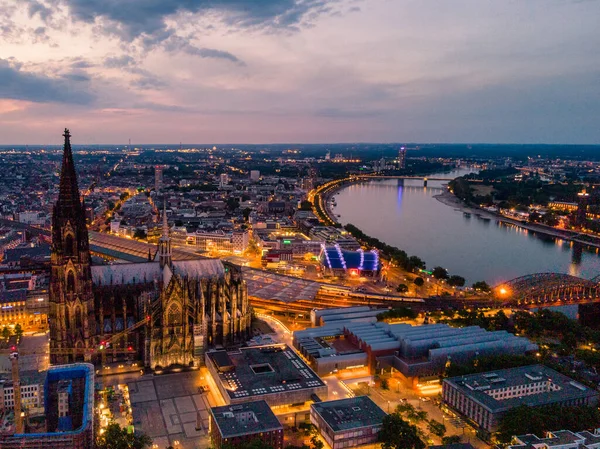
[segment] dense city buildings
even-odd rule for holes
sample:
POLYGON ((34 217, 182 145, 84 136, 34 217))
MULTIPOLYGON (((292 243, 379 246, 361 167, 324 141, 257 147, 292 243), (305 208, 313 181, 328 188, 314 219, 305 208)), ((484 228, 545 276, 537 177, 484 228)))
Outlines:
POLYGON ((284 438, 282 425, 265 400, 261 400, 234 405, 210 408, 210 428, 212 447, 216 449, 220 449, 224 446, 230 448, 241 447, 255 440, 259 440, 273 449, 283 449, 284 438))
POLYGON ((577 406, 595 406, 598 402, 598 392, 562 374, 543 365, 531 365, 520 367, 444 379, 442 396, 444 403, 473 422, 484 432, 494 432, 500 424, 504 414, 511 409, 524 405, 535 407, 550 405, 577 406))
POLYGON ((332 449, 350 448, 375 443, 379 440, 379 433, 382 427, 383 419, 386 413, 382 410, 367 396, 360 396, 351 398, 315 403, 311 405, 310 416, 311 423, 316 427, 323 438, 332 449))
POLYGON ((24 434, 14 434, 14 431, 4 434, 0 432, 0 447, 4 449, 45 449, 51 447, 55 449, 93 449, 95 436, 94 431, 94 365, 83 363, 71 364, 51 367, 47 372, 43 390, 44 412, 44 420, 34 428, 28 428, 24 434))
MULTIPOLYGON (((20 374, 21 405, 23 410, 26 410, 29 416, 36 416, 44 413, 44 384, 46 373, 37 371, 26 371, 22 370, 20 374)), ((14 385, 12 375, 6 375, 0 374, 0 411, 14 410, 15 403, 14 390, 14 385)))
POLYGON ((156 254, 151 254, 149 262, 91 266, 88 231, 82 215, 83 204, 80 200, 68 129, 66 130, 63 163, 60 181, 60 191, 53 215, 53 238, 50 292, 50 354, 52 363, 63 363, 78 360, 91 360, 99 346, 110 346, 107 356, 112 360, 124 359, 141 359, 146 367, 157 369, 172 365, 199 366, 207 345, 230 345, 243 342, 248 336, 250 316, 246 287, 239 269, 215 259, 204 259, 173 261, 166 216, 163 212, 163 231, 156 254))
POLYGON ((263 399, 272 407, 279 407, 294 404, 302 404, 327 395, 327 386, 317 375, 291 348, 284 344, 242 348, 236 351, 215 351, 206 353, 206 365, 227 404, 238 404, 263 399))
POLYGON ((0 273, 0 326, 13 325, 20 325, 23 330, 43 330, 47 329, 48 305, 48 296, 49 276, 44 273, 35 274, 31 272, 10 272, 0 273))

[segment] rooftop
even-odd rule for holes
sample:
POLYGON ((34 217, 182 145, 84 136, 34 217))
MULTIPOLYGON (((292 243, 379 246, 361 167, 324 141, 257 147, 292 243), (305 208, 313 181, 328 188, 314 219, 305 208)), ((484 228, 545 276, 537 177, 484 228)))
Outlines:
POLYGON ((471 397, 494 413, 503 411, 523 405, 532 406, 541 406, 571 399, 585 398, 599 395, 595 391, 543 365, 531 365, 527 366, 450 378, 444 381, 471 397), (503 397, 502 389, 520 386, 527 386, 540 383, 541 381, 545 386, 537 391, 527 393, 523 391, 521 395, 513 394, 503 397))
POLYGON ((294 302, 300 300, 314 300, 321 286, 319 283, 299 278, 271 273, 260 270, 244 267, 243 272, 248 288, 248 295, 267 300, 279 300, 285 302, 294 302))
POLYGON ((550 448, 575 447, 582 447, 579 445, 585 445, 598 444, 598 435, 591 434, 589 431, 576 433, 566 430, 560 430, 562 431, 549 432, 545 438, 540 438, 535 435, 531 434, 522 435, 514 437, 516 443, 508 447, 511 449, 521 449, 550 448))
POLYGON ((317 403, 310 405, 323 419, 331 429, 335 432, 381 424, 386 413, 381 409, 366 395, 357 397, 317 403))
POLYGON ((283 429, 283 427, 275 415, 271 410, 267 402, 262 400, 235 405, 210 408, 210 412, 223 437, 227 438, 241 435, 250 434, 283 429))
POLYGON ((217 368, 220 381, 223 385, 231 399, 237 399, 268 394, 305 389, 312 389, 325 386, 323 382, 297 355, 290 347, 284 344, 245 348, 235 352, 217 351, 205 354, 217 368))
POLYGON ((360 249, 356 251, 342 250, 338 244, 331 246, 323 246, 321 254, 321 261, 331 269, 352 269, 378 271, 380 266, 379 257, 377 250, 363 251, 365 250, 360 249))

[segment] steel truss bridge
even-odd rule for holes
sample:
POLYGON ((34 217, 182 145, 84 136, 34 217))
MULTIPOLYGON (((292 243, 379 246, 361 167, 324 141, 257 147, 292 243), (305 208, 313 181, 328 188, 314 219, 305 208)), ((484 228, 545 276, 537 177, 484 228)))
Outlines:
POLYGON ((495 296, 507 305, 522 308, 533 308, 572 304, 600 302, 600 275, 590 280, 566 274, 556 273, 537 273, 516 278, 510 281, 501 284, 493 288, 495 296))

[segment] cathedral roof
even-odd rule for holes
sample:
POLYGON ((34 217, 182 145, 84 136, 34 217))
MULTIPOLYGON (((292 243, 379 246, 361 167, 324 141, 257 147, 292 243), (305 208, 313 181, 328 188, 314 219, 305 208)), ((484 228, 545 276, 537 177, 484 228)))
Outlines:
POLYGON ((199 259, 195 260, 191 260, 175 261, 172 263, 173 273, 184 277, 202 279, 200 278, 221 277, 224 275, 225 271, 223 264, 219 259, 199 259))
MULTIPOLYGON (((145 262, 141 263, 130 263, 107 265, 91 266, 92 278, 94 285, 124 285, 147 282, 151 282, 155 280, 160 280, 164 277, 159 262, 145 262)), ((172 264, 172 270, 173 274, 192 279, 200 279, 214 277, 222 277, 225 271, 222 262, 217 259, 199 259, 195 260, 175 261, 172 264)))
POLYGON ((94 285, 122 285, 139 283, 144 282, 151 282, 155 280, 161 280, 162 276, 161 270, 159 262, 145 262, 141 263, 130 263, 107 265, 91 266, 92 278, 94 285))

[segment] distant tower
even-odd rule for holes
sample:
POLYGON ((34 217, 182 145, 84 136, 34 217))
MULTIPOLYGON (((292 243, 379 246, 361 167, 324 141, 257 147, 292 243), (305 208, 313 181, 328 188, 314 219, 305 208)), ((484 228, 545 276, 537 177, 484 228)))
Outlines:
POLYGON ((398 168, 401 169, 405 169, 406 167, 406 149, 405 147, 401 147, 399 151, 398 158, 398 168))
POLYGON ((159 240, 158 254, 159 258, 160 266, 164 267, 167 265, 171 265, 172 260, 171 243, 169 235, 169 230, 166 212, 166 200, 163 206, 163 214, 162 235, 159 240))
POLYGON ((49 301, 50 347, 50 363, 55 364, 67 363, 79 360, 90 360, 95 332, 94 303, 93 297, 88 233, 85 218, 85 204, 80 199, 76 173, 73 160, 69 129, 64 129, 64 147, 58 199, 53 209, 52 224, 52 245, 49 301), (64 349, 76 348, 78 351, 70 353, 64 349))
POLYGON ((155 165, 155 190, 158 194, 162 188, 163 184, 163 166, 161 166, 157 165, 156 167, 155 165))
POLYGON ((576 226, 584 226, 587 221, 587 209, 589 197, 589 192, 588 194, 585 188, 582 192, 578 193, 578 206, 576 212, 576 226))
POLYGON ((229 178, 228 174, 224 173, 223 173, 221 174, 220 175, 220 187, 222 188, 226 186, 229 182, 229 178))

